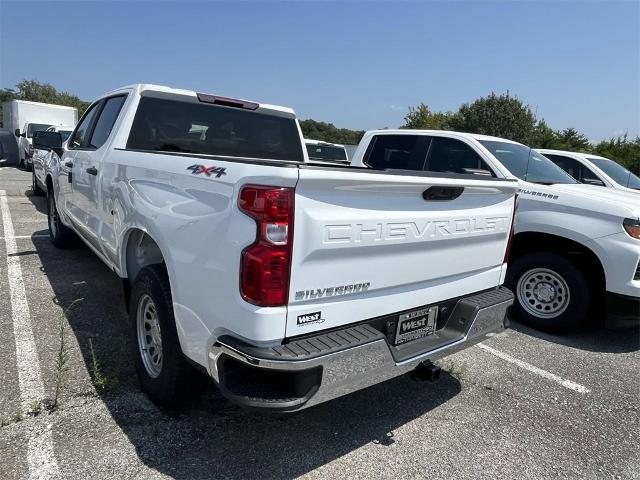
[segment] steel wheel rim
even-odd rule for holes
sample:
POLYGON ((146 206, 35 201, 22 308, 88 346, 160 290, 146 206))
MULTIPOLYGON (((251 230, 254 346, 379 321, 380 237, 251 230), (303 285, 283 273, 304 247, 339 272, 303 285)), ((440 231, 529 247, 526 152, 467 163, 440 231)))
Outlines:
POLYGON ((534 268, 521 275, 516 288, 518 300, 521 306, 529 313, 540 318, 555 318, 562 314, 567 308, 570 302, 570 290, 564 278, 555 271, 545 268, 534 268))
MULTIPOLYGON (((57 210, 55 206, 55 202, 52 197, 49 202, 49 227, 51 231, 52 236, 55 238, 57 234, 57 210)), ((52 191, 50 194, 52 195, 52 191)))
POLYGON ((157 378, 160 374, 162 370, 163 357, 162 350, 162 340, 159 320, 155 304, 149 295, 145 294, 139 298, 136 317, 137 333, 139 351, 145 369, 150 377, 157 378))

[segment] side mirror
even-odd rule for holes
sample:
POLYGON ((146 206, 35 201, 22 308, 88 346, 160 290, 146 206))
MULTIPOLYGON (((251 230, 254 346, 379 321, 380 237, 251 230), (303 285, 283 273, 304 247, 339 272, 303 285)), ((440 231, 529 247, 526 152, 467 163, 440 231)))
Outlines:
POLYGON ((593 178, 587 179, 588 178, 584 178, 583 180, 582 178, 582 183, 590 185, 599 186, 605 186, 604 182, 601 181, 601 180, 593 178))
POLYGON ((16 129, 15 132, 14 131, 16 137, 20 137, 21 136, 20 129, 16 129))
POLYGON ((33 147, 48 150, 62 150, 62 137, 59 132, 43 131, 38 131, 34 133, 33 140, 33 147))

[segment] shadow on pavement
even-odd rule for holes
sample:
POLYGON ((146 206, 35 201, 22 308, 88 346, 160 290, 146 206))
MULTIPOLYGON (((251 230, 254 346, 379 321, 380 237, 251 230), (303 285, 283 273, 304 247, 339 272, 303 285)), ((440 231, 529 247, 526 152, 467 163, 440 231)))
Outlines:
MULTIPOLYGON (((269 414, 240 409, 223 399, 212 384, 203 396, 183 411, 174 413, 161 412, 140 393, 131 359, 132 351, 120 281, 88 248, 82 246, 69 250, 58 250, 43 236, 46 230, 34 232, 32 239, 55 295, 54 302, 66 308, 79 298, 84 299, 67 312, 68 321, 80 347, 87 370, 91 371, 92 357, 88 342, 91 338, 94 350, 110 386, 98 393, 113 419, 128 438, 143 463, 152 468, 178 479, 221 478, 293 478, 315 469, 370 443, 383 447, 394 444, 394 430, 437 407, 461 392, 460 382, 445 372, 438 383, 417 383, 404 376, 296 414, 284 415, 269 414)), ((44 197, 34 197, 34 204, 45 203, 44 197)))
POLYGON ((47 203, 47 199, 45 195, 35 195, 33 191, 30 188, 24 192, 24 196, 33 204, 38 212, 46 215, 48 206, 47 203))
POLYGON ((631 328, 614 330, 602 328, 585 329, 584 331, 559 334, 553 334, 541 332, 522 324, 512 320, 511 328, 521 333, 555 343, 574 348, 593 352, 612 353, 628 353, 640 350, 640 328, 631 328))

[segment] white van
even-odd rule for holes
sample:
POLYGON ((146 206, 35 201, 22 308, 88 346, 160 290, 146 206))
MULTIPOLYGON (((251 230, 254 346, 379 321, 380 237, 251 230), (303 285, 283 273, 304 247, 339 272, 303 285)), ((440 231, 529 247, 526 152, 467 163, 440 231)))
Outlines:
POLYGON ((11 100, 3 104, 3 128, 13 132, 16 136, 19 149, 19 166, 30 168, 30 148, 34 131, 45 130, 52 126, 67 125, 76 125, 78 118, 78 112, 76 108, 72 107, 35 102, 20 100, 11 100))

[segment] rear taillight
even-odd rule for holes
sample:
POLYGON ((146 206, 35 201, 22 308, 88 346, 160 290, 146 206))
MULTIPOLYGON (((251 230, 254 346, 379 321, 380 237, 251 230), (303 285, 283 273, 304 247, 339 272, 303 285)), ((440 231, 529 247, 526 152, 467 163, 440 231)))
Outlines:
POLYGON ((516 218, 516 214, 518 206, 518 193, 516 193, 514 197, 514 206, 512 216, 512 220, 509 235, 508 241, 504 256, 503 263, 508 263, 511 251, 514 233, 514 230, 516 218))
POLYGON ((254 219, 257 224, 256 241, 243 251, 241 259, 240 289, 242 297, 248 302, 261 306, 285 306, 288 298, 294 213, 294 189, 290 188, 247 185, 241 189, 239 197, 239 209, 254 219))

